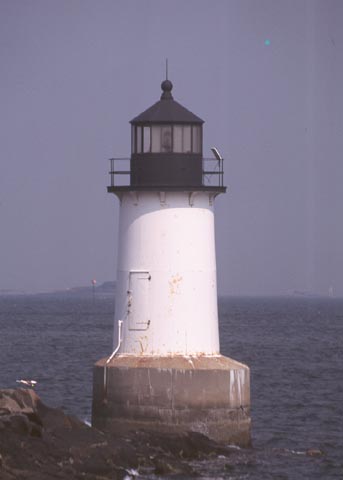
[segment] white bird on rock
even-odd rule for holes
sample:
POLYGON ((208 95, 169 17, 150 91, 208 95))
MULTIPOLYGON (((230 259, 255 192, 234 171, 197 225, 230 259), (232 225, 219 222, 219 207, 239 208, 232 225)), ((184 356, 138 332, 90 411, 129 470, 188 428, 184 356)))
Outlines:
POLYGON ((32 380, 26 380, 22 379, 20 380, 16 380, 16 382, 27 386, 34 387, 36 386, 37 382, 38 381, 32 380))

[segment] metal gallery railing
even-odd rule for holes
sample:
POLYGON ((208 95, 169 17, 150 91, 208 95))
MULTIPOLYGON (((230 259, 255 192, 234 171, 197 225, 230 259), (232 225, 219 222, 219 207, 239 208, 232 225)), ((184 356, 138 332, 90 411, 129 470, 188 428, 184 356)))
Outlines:
MULTIPOLYGON (((211 158, 202 158, 202 185, 208 187, 224 187, 224 178, 223 159, 211 158)), ((110 176, 110 187, 130 186, 130 178, 131 174, 130 165, 130 158, 109 158, 110 168, 109 172, 110 176)))
POLYGON ((110 176, 110 187, 126 186, 130 186, 130 173, 131 175, 130 166, 130 158, 111 158, 109 160, 110 164, 110 168, 109 172, 110 176))
POLYGON ((224 187, 224 167, 223 158, 218 159, 210 157, 212 158, 202 158, 203 164, 203 186, 224 187))

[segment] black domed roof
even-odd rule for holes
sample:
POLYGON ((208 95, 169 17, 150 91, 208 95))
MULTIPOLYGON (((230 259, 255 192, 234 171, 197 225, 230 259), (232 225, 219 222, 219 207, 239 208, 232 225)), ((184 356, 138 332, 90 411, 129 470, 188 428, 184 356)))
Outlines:
POLYGON ((139 115, 132 119, 130 123, 135 124, 163 123, 196 124, 203 124, 204 122, 202 119, 191 112, 173 99, 171 92, 173 86, 172 82, 168 80, 164 80, 161 85, 162 91, 161 99, 139 115))

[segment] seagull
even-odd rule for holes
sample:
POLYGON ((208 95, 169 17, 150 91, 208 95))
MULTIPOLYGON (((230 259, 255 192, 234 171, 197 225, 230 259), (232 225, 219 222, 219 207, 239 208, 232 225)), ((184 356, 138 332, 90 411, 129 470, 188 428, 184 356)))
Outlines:
POLYGON ((16 380, 16 382, 27 386, 34 387, 36 386, 37 382, 38 381, 32 380, 26 380, 22 379, 20 380, 16 380))

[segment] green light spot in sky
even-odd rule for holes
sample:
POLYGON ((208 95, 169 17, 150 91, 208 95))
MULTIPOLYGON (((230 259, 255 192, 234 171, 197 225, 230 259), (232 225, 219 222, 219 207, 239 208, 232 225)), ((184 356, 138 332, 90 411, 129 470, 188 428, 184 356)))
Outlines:
POLYGON ((265 45, 268 46, 269 46, 271 42, 270 41, 269 39, 266 39, 264 42, 265 45))

